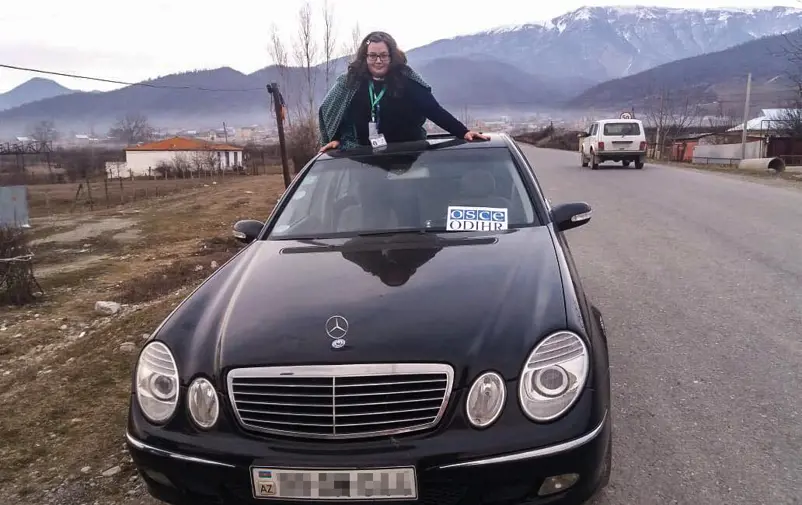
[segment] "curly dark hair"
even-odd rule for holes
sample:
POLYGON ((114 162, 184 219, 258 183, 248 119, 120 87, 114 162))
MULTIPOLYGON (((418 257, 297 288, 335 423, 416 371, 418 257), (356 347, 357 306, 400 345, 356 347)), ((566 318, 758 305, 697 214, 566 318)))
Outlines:
POLYGON ((406 54, 400 50, 394 38, 385 32, 378 31, 370 33, 364 37, 356 54, 355 60, 349 64, 347 74, 347 87, 357 87, 361 81, 370 77, 367 61, 368 45, 372 43, 384 42, 388 48, 390 56, 388 71, 384 79, 389 93, 396 96, 402 93, 404 80, 404 70, 408 69, 406 54))

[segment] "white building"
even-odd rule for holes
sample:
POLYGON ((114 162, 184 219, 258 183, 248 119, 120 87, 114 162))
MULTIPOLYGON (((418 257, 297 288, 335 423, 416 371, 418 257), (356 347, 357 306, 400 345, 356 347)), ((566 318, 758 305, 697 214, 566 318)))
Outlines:
POLYGON ((125 149, 126 163, 113 163, 107 164, 108 178, 126 177, 159 176, 158 167, 167 165, 175 169, 196 171, 223 170, 230 170, 243 165, 243 148, 231 145, 221 144, 195 139, 180 137, 173 137, 161 141, 134 146, 130 146, 125 149))
MULTIPOLYGON (((786 109, 776 108, 770 109, 762 109, 759 117, 748 120, 746 124, 748 134, 768 135, 781 129, 781 131, 796 122, 798 117, 802 117, 802 109, 784 108, 786 109)), ((727 132, 739 132, 743 130, 744 124, 742 123, 730 129, 727 132)))

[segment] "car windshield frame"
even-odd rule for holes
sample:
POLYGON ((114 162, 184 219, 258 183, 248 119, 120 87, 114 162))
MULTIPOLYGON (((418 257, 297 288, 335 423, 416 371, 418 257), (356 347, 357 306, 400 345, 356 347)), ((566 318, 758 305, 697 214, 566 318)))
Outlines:
POLYGON ((636 121, 628 120, 617 121, 609 122, 605 123, 603 127, 603 136, 637 136, 641 135, 643 130, 641 124, 636 121), (621 125, 622 124, 633 125, 637 128, 637 132, 633 133, 611 133, 607 130, 609 126, 621 125))
MULTIPOLYGON (((280 241, 303 240, 347 239, 361 236, 434 233, 454 234, 452 233, 471 234, 488 232, 471 232, 448 230, 444 229, 445 223, 441 226, 425 227, 412 227, 400 226, 389 229, 370 229, 320 233, 277 234, 275 230, 287 212, 292 212, 289 207, 293 204, 300 191, 306 191, 310 186, 310 180, 315 181, 327 170, 346 165, 376 166, 396 163, 398 159, 422 157, 424 163, 436 156, 465 157, 475 157, 491 151, 500 161, 512 163, 509 184, 515 186, 517 199, 526 218, 526 222, 508 223, 507 231, 522 228, 545 226, 548 222, 548 206, 541 200, 542 194, 531 168, 518 158, 519 154, 511 147, 497 147, 454 149, 439 149, 431 147, 422 150, 402 151, 387 153, 355 153, 354 155, 322 156, 315 159, 298 174, 271 214, 258 240, 280 241)), ((326 184, 315 184, 311 189, 315 191, 334 192, 330 181, 326 184)), ((310 210, 314 204, 313 201, 321 197, 321 193, 310 195, 310 210)), ((417 171, 416 160, 409 172, 417 171)), ((330 203, 334 200, 328 195, 325 199, 330 203)), ((425 164, 426 170, 433 165, 425 164)))

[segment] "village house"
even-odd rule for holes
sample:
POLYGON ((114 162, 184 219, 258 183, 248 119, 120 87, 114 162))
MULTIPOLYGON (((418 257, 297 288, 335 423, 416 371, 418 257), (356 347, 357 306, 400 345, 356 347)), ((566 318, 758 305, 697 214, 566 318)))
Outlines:
MULTIPOLYGON (((794 130, 800 127, 794 123, 802 122, 802 109, 762 109, 760 116, 746 121, 746 158, 760 158, 779 157, 789 166, 802 164, 802 136, 794 130)), ((741 145, 744 126, 743 123, 718 134, 704 134, 694 138, 677 138, 672 149, 672 156, 682 160, 697 163, 712 163, 737 164, 741 157, 741 145)))
POLYGON ((204 171, 231 171, 243 166, 243 148, 231 145, 181 137, 173 137, 159 141, 125 148, 126 162, 108 162, 106 168, 107 174, 109 178, 153 177, 161 175, 158 171, 159 167, 169 166, 179 170, 204 171))

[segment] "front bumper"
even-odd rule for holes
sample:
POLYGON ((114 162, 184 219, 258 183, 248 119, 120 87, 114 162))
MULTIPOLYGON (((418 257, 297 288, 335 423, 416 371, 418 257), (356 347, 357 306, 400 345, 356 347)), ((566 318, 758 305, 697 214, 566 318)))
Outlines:
MULTIPOLYGON (((421 505, 459 505, 480 503, 499 505, 527 503, 534 505, 548 504, 581 505, 594 494, 599 486, 611 432, 608 412, 604 411, 600 421, 582 435, 556 444, 478 458, 427 464, 416 458, 415 449, 405 450, 401 441, 397 451, 384 453, 385 460, 378 464, 374 453, 370 458, 358 452, 324 455, 307 453, 301 466, 328 469, 348 466, 364 468, 415 465, 418 483, 418 500, 410 503, 421 505), (545 478, 574 472, 579 475, 578 481, 569 489, 544 497, 537 494, 545 478)), ((223 456, 212 452, 202 455, 157 447, 156 443, 142 441, 130 433, 130 426, 126 438, 132 457, 150 492, 156 498, 175 505, 290 504, 297 505, 305 502, 257 499, 253 495, 250 467, 264 465, 298 467, 298 454, 285 457, 275 450, 270 459, 223 456)))

